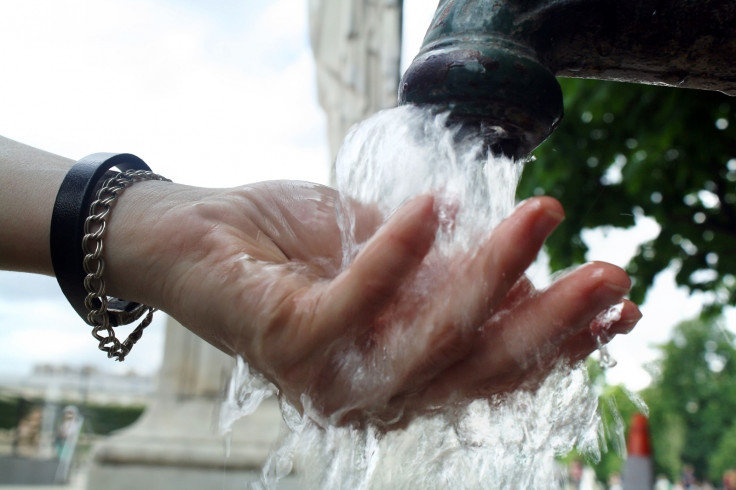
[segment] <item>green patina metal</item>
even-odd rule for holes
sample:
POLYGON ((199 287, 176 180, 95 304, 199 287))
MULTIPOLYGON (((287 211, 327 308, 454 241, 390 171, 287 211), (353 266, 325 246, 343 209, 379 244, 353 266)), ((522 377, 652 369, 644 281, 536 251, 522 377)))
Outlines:
POLYGON ((495 150, 517 157, 526 155, 551 134, 563 115, 562 95, 555 76, 604 79, 714 90, 736 95, 736 0, 441 0, 420 52, 403 77, 399 93, 400 103, 429 104, 451 111, 452 119, 481 131, 495 150))

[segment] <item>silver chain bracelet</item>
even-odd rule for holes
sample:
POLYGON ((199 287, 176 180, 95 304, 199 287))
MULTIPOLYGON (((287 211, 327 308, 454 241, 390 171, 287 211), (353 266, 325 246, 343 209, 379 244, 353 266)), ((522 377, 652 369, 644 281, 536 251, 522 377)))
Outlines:
POLYGON ((149 180, 170 181, 166 178, 149 171, 141 170, 130 170, 118 174, 103 183, 89 209, 89 214, 84 223, 84 236, 82 242, 82 247, 84 254, 83 267, 85 272, 84 287, 87 293, 84 302, 87 312, 87 322, 93 326, 92 335, 99 343, 98 348, 107 353, 108 358, 115 358, 119 361, 123 361, 134 345, 141 337, 144 329, 151 323, 153 314, 157 309, 144 305, 134 304, 136 309, 124 312, 125 323, 133 323, 145 313, 145 317, 122 343, 117 337, 108 310, 110 302, 115 299, 107 296, 103 276, 105 265, 102 255, 103 251, 103 237, 106 229, 107 219, 116 200, 126 188, 139 181, 149 180))

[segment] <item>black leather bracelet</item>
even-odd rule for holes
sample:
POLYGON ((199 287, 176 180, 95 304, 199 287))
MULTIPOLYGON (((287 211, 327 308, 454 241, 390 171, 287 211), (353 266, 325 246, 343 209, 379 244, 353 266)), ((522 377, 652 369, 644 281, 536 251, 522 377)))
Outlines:
MULTIPOLYGON (((91 202, 98 186, 108 170, 116 166, 120 171, 133 170, 151 170, 142 159, 130 154, 95 153, 80 160, 69 170, 58 191, 52 215, 50 233, 50 247, 52 263, 55 275, 63 293, 76 312, 88 323, 87 316, 88 311, 85 305, 86 291, 84 285, 85 273, 83 265, 84 255, 82 247, 85 220, 88 216, 91 202)), ((121 317, 130 321, 130 312, 141 310, 141 304, 114 299, 110 309, 128 313, 122 316, 110 314, 110 324, 114 326, 121 324, 121 317)))

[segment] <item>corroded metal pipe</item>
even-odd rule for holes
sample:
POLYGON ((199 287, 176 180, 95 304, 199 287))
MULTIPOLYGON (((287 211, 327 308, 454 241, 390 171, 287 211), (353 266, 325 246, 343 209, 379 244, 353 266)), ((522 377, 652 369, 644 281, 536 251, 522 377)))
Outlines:
POLYGON ((736 0, 441 0, 420 52, 404 75, 399 90, 400 103, 433 104, 450 109, 453 119, 477 127, 497 150, 516 157, 528 154, 551 134, 563 115, 562 95, 555 76, 612 80, 714 90, 736 96, 736 0))

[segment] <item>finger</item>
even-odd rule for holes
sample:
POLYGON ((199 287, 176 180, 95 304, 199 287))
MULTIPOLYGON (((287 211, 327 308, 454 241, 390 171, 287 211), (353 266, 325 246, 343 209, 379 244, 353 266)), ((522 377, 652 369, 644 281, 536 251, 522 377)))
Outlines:
POLYGON ((629 333, 635 326, 642 317, 642 313, 635 304, 625 299, 622 304, 622 308, 619 319, 604 325, 591 325, 589 329, 584 329, 566 341, 561 348, 561 354, 569 359, 573 363, 583 360, 602 345, 608 343, 614 336, 629 333))
POLYGON ((532 295, 536 294, 536 290, 533 284, 529 278, 523 275, 511 288, 499 306, 499 311, 508 310, 515 307, 520 302, 528 300, 532 295))
MULTIPOLYGON (((503 301, 514 302, 518 292, 529 291, 530 282, 518 280, 536 257, 545 239, 564 217, 563 210, 559 202, 552 198, 540 197, 528 200, 520 206, 492 232, 491 236, 473 257, 466 261, 462 267, 450 271, 451 277, 445 283, 448 290, 446 296, 453 299, 441 312, 437 323, 447 327, 434 329, 431 333, 432 337, 427 344, 432 347, 421 367, 434 378, 437 371, 446 369, 448 365, 454 364, 475 347, 475 333, 479 326, 483 325, 503 301), (512 287, 519 290, 511 294, 512 287)), ((427 380, 417 377, 419 381, 427 380)))
MULTIPOLYGON (((419 342, 417 336, 415 345, 426 345, 431 347, 423 352, 424 361, 416 366, 414 371, 410 376, 417 385, 426 384, 428 380, 436 377, 439 373, 471 356, 478 348, 477 324, 470 324, 472 329, 463 328, 463 323, 448 323, 445 328, 437 328, 429 332, 431 337, 424 343, 419 342)), ((515 307, 518 303, 528 299, 535 291, 533 284, 523 275, 510 290, 502 302, 500 307, 508 310, 515 307)))
POLYGON ((481 313, 484 317, 495 308, 538 255, 545 239, 564 218, 564 212, 559 202, 550 197, 539 197, 527 200, 494 230, 482 252, 475 257, 468 269, 468 273, 478 276, 478 271, 482 271, 484 287, 479 290, 479 294, 483 295, 485 307, 481 313))
POLYGON ((515 307, 514 312, 509 318, 515 317, 517 321, 498 326, 500 333, 490 333, 490 335, 501 335, 507 352, 521 365, 526 365, 531 362, 543 360, 547 352, 556 350, 563 342, 587 327, 599 312, 621 301, 630 288, 631 283, 629 277, 622 269, 607 263, 597 262, 580 267, 559 279, 544 291, 515 307))
POLYGON ((481 387, 490 394, 506 391, 517 387, 534 368, 550 366, 557 357, 564 342, 586 328, 599 312, 620 301, 630 286, 630 280, 624 271, 612 265, 603 263, 593 263, 578 269, 561 278, 546 290, 515 302, 511 308, 496 315, 484 329, 482 339, 477 342, 478 346, 467 359, 455 365, 443 373, 434 383, 430 398, 437 400, 451 397, 453 392, 475 392, 481 387))
POLYGON ((430 196, 419 196, 401 207, 369 241, 350 266, 331 282, 324 294, 325 306, 322 317, 328 330, 337 328, 341 329, 347 323, 368 319, 378 312, 392 300, 407 278, 420 264, 433 244, 438 225, 437 215, 433 208, 435 200, 430 196))

